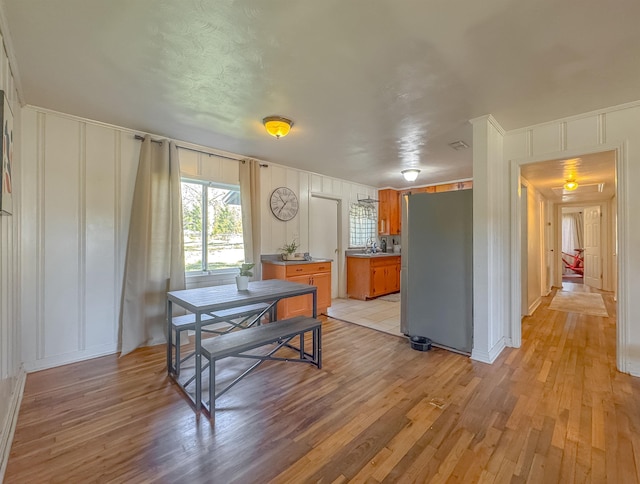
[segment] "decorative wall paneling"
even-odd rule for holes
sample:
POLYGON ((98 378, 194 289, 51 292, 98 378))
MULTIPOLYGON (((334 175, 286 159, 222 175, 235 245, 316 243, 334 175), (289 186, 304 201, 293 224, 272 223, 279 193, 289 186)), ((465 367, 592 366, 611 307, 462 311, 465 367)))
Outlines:
POLYGON ((473 127, 473 248, 474 269, 473 273, 474 331, 472 358, 487 363, 493 363, 508 342, 507 332, 510 303, 510 289, 507 283, 512 266, 509 255, 510 243, 510 220, 508 184, 508 170, 505 174, 503 159, 503 143, 504 131, 491 115, 471 120, 473 127))
MULTIPOLYGON (((23 337, 22 355, 27 369, 31 371, 116 352, 118 347, 118 322, 123 271, 131 206, 140 146, 132 131, 29 106, 23 119, 25 156, 23 171, 25 180, 23 234, 23 337)), ((353 184, 269 163, 261 172, 262 253, 275 253, 284 242, 296 238, 302 243, 301 250, 307 250, 309 228, 308 209, 312 183, 317 192, 330 194, 342 200, 357 200, 357 193, 375 196, 376 189, 353 184), (269 211, 268 198, 272 190, 279 186, 289 186, 300 198, 300 213, 290 222, 277 221, 269 211)), ((238 162, 207 154, 181 149, 180 156, 183 174, 195 178, 219 180, 224 183, 238 184, 238 162)), ((188 287, 233 283, 236 272, 215 276, 199 276, 189 280, 188 287)), ((348 233, 345 217, 343 234, 348 233)))
MULTIPOLYGON (((611 217, 617 221, 618 233, 618 267, 611 271, 614 275, 617 269, 618 322, 617 327, 617 364, 619 370, 640 376, 640 354, 637 350, 640 346, 640 320, 636 317, 640 312, 640 299, 631 296, 640 293, 640 279, 634 276, 640 272, 640 254, 636 249, 640 240, 640 219, 633 216, 632 209, 640 206, 640 191, 632 189, 640 183, 640 101, 512 131, 505 134, 503 159, 505 173, 513 172, 519 165, 547 160, 578 157, 584 154, 616 150, 617 196, 617 212, 611 217)), ((516 281, 512 279, 512 311, 509 334, 517 339, 520 331, 520 323, 513 310, 516 305, 516 281)), ((513 210, 518 202, 517 187, 512 183, 509 189, 513 210)), ((511 257, 517 257, 517 244, 513 244, 511 257)), ((514 278, 517 271, 511 270, 514 278)), ((612 281, 610 288, 616 288, 612 281)))
POLYGON ((129 131, 29 107, 24 109, 24 155, 23 159, 24 193, 22 201, 26 216, 22 220, 22 242, 23 268, 22 293, 23 335, 22 356, 26 368, 30 371, 115 352, 118 344, 118 320, 130 211, 140 146, 129 131))
POLYGON ((0 33, 0 89, 4 91, 14 119, 12 170, 13 215, 0 215, 0 482, 2 479, 9 453, 25 379, 25 375, 21 363, 20 347, 21 343, 20 320, 20 232, 21 209, 19 200, 21 189, 21 180, 20 167, 21 111, 10 64, 5 49, 3 37, 0 33))

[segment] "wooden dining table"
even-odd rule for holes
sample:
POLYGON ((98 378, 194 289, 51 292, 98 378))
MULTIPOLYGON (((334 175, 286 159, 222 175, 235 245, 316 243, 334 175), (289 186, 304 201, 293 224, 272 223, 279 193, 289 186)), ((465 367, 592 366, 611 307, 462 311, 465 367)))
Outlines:
POLYGON ((202 327, 225 321, 224 317, 217 316, 215 312, 259 303, 268 303, 272 309, 275 322, 269 324, 277 324, 277 302, 282 299, 309 294, 313 296, 312 317, 317 318, 317 288, 312 285, 303 284, 277 279, 250 282, 247 291, 240 291, 235 284, 205 287, 167 292, 167 365, 168 373, 194 403, 197 413, 202 407, 202 363, 201 358, 202 336, 202 327), (185 386, 179 381, 178 376, 172 369, 172 347, 173 343, 172 324, 174 309, 174 304, 194 314, 195 318, 195 379, 195 393, 193 398, 185 386), (203 316, 209 317, 203 323, 203 316))

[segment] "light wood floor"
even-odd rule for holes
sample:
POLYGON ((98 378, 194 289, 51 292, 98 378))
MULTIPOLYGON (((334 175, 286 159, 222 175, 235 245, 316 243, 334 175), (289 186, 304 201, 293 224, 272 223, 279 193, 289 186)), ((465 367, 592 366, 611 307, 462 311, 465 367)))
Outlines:
MULTIPOLYGON (((5 478, 7 483, 73 482, 165 482, 169 483, 292 482, 555 482, 638 483, 640 463, 640 380, 615 371, 615 319, 548 310, 549 296, 533 316, 523 321, 524 346, 505 350, 494 365, 486 365, 438 348, 426 353, 410 350, 405 339, 329 318, 324 325, 324 368, 270 361, 220 399, 214 427, 206 418, 197 418, 177 388, 166 378, 163 347, 141 349, 121 359, 110 356, 29 375, 5 478)), ((610 296, 604 296, 610 315, 616 314, 610 296)))
POLYGON ((400 302, 393 302, 380 298, 363 301, 354 299, 341 298, 332 300, 332 306, 328 308, 328 315, 333 318, 371 328, 398 336, 402 336, 400 329, 400 321, 401 317, 400 310, 400 302))

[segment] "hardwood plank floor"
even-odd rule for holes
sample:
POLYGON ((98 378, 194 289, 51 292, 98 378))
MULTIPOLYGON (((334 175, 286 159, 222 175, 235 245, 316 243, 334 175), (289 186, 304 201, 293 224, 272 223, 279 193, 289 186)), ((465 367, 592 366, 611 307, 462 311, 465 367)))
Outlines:
POLYGON ((543 482, 638 482, 640 459, 640 380, 615 371, 615 307, 609 294, 604 296, 610 318, 548 310, 551 295, 523 325, 523 347, 505 350, 494 365, 486 365, 438 348, 424 353, 411 350, 404 339, 326 317, 324 325, 323 370, 304 365, 268 362, 219 400, 214 426, 205 417, 198 418, 177 387, 166 376, 163 346, 141 349, 124 357, 109 356, 28 375, 25 391, 5 479, 6 483, 87 482, 291 483, 306 482, 543 482))

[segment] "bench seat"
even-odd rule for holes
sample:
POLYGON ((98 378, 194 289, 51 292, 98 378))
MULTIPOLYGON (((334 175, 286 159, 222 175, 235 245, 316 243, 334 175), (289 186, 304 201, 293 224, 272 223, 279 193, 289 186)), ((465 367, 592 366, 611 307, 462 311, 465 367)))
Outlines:
POLYGON ((215 400, 246 376, 264 361, 286 361, 308 363, 322 368, 321 353, 321 321, 312 317, 299 316, 292 318, 274 322, 223 335, 203 341, 201 348, 202 357, 207 359, 209 368, 209 412, 212 418, 215 410, 215 400), (228 357, 237 357, 259 360, 223 389, 219 392, 215 392, 215 362, 228 357), (277 346, 264 355, 246 354, 249 351, 275 342, 277 346), (283 347, 291 348, 298 353, 298 357, 277 357, 273 355, 283 347), (304 334, 312 332, 312 353, 306 352, 304 346, 304 334), (296 348, 289 342, 299 335, 299 344, 296 348))
MULTIPOLYGON (((265 303, 259 303, 217 311, 210 314, 205 314, 201 316, 201 331, 204 333, 210 333, 219 335, 226 334, 235 329, 243 329, 248 321, 255 317, 261 317, 265 314, 269 314, 269 320, 272 321, 272 305, 265 303), (239 319, 242 321, 234 321, 239 319)), ((194 355, 193 351, 185 356, 180 357, 181 335, 183 331, 191 331, 195 330, 195 314, 190 313, 185 315, 174 317, 172 320, 171 329, 175 334, 173 347, 175 352, 175 357, 173 370, 177 376, 180 371, 180 364, 194 355)), ((249 325, 253 325, 252 321, 249 325)))

